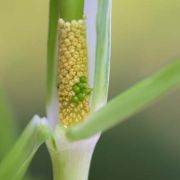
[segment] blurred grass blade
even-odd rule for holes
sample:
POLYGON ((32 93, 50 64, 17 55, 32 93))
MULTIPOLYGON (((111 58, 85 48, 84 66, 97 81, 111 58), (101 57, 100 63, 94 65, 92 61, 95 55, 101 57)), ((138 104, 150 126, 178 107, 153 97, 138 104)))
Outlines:
POLYGON ((40 146, 50 135, 50 131, 46 123, 46 119, 42 119, 37 116, 35 116, 25 130, 15 146, 12 149, 9 153, 0 164, 0 180, 21 180, 23 177, 33 157, 40 146))
POLYGON ((96 53, 95 72, 94 85, 93 89, 92 106, 93 110, 96 110, 106 104, 108 95, 110 65, 111 44, 111 7, 112 3, 111 0, 99 0, 98 3, 97 25, 97 40, 96 53))
POLYGON ((14 143, 17 136, 17 126, 15 126, 13 116, 12 110, 7 100, 6 96, 1 87, 0 88, 0 161, 2 158, 10 148, 13 144, 14 143))
POLYGON ((98 111, 94 113, 83 123, 78 126, 68 130, 67 133, 68 137, 72 139, 80 139, 87 138, 101 131, 104 131, 112 127, 126 119, 132 115, 145 108, 149 104, 151 103, 161 96, 168 92, 173 88, 180 86, 180 60, 179 60, 167 66, 157 73, 142 81, 138 83, 126 91, 115 98, 111 101, 104 107, 98 111))

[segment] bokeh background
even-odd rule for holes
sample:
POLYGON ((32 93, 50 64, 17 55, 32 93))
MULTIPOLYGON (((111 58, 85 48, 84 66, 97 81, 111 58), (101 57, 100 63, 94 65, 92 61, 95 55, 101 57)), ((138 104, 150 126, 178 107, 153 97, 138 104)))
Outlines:
MULTIPOLYGON (((103 134, 101 139, 98 144, 93 159, 90 174, 90 180, 107 180, 111 179, 116 180, 180 180, 180 91, 177 89, 156 103, 147 108, 142 112, 132 117, 127 121, 113 129, 103 134)), ((45 115, 46 72, 46 52, 48 8, 48 0, 33 0, 29 1, 19 0, 0 0, 0 83, 3 87, 7 96, 14 113, 15 123, 19 129, 18 134, 20 134, 25 126, 35 113, 45 115)), ((139 80, 154 72, 167 63, 180 56, 180 0, 113 0, 112 53, 109 100, 139 80)), ((44 145, 38 152, 31 165, 29 173, 33 180, 52 180, 50 159, 44 145)))

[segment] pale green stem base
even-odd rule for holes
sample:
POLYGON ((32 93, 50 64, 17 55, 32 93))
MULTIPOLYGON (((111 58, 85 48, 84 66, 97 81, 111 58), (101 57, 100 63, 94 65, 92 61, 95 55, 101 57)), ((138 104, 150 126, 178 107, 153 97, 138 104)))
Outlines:
POLYGON ((53 167, 54 180, 87 180, 88 178, 88 176, 90 164, 92 153, 85 150, 83 152, 76 149, 73 152, 73 150, 68 152, 66 151, 62 151, 56 154, 55 153, 51 153, 51 155, 53 167), (71 155, 74 154, 73 156, 71 155))
POLYGON ((96 136, 86 140, 74 142, 69 142, 64 136, 61 131, 62 130, 58 128, 55 133, 55 137, 54 142, 48 142, 48 147, 50 154, 52 162, 53 168, 53 172, 54 180, 87 180, 88 178, 89 171, 91 160, 95 146, 99 138, 99 135, 96 136))

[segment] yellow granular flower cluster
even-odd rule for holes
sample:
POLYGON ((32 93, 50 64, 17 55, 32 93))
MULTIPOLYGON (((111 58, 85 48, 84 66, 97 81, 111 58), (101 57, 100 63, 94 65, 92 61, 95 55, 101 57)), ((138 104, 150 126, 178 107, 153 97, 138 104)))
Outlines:
POLYGON ((59 21, 59 41, 58 72, 58 83, 57 88, 58 86, 59 108, 60 108, 59 113, 60 119, 64 126, 68 126, 77 122, 83 121, 90 111, 89 104, 90 95, 91 91, 88 84, 88 60, 86 40, 86 29, 85 20, 77 20, 79 21, 74 20, 70 22, 65 22, 62 18, 59 21))

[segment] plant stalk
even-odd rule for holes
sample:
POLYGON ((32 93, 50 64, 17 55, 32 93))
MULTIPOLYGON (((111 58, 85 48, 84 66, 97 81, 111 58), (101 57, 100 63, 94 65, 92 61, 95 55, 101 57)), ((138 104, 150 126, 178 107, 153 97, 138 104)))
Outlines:
POLYGON ((48 142, 48 147, 50 154, 52 162, 53 168, 53 179, 56 180, 87 180, 89 172, 91 160, 95 146, 99 138, 99 135, 97 135, 89 139, 88 139, 81 141, 71 142, 66 138, 62 132, 63 131, 60 126, 55 130, 54 139, 48 142))
POLYGON ((88 176, 90 164, 92 153, 91 151, 84 150, 84 151, 76 149, 69 151, 63 151, 51 153, 52 164, 53 166, 53 172, 54 180, 87 180, 88 178, 88 176), (73 158, 72 156, 73 153, 73 158))
MULTIPOLYGON (((53 172, 54 180, 87 180, 92 156, 95 146, 99 138, 99 135, 82 141, 70 142, 64 135, 63 129, 55 123, 55 128, 54 135, 52 139, 47 142, 48 149, 51 157, 53 168, 53 172)), ((57 49, 57 27, 58 19, 61 18, 67 21, 78 20, 83 18, 84 6, 84 0, 50 0, 50 13, 49 26, 48 49, 48 97, 47 112, 50 124, 57 120, 54 115, 58 111, 56 108, 56 101, 54 104, 54 100, 57 94, 56 89, 56 81, 57 49)))

